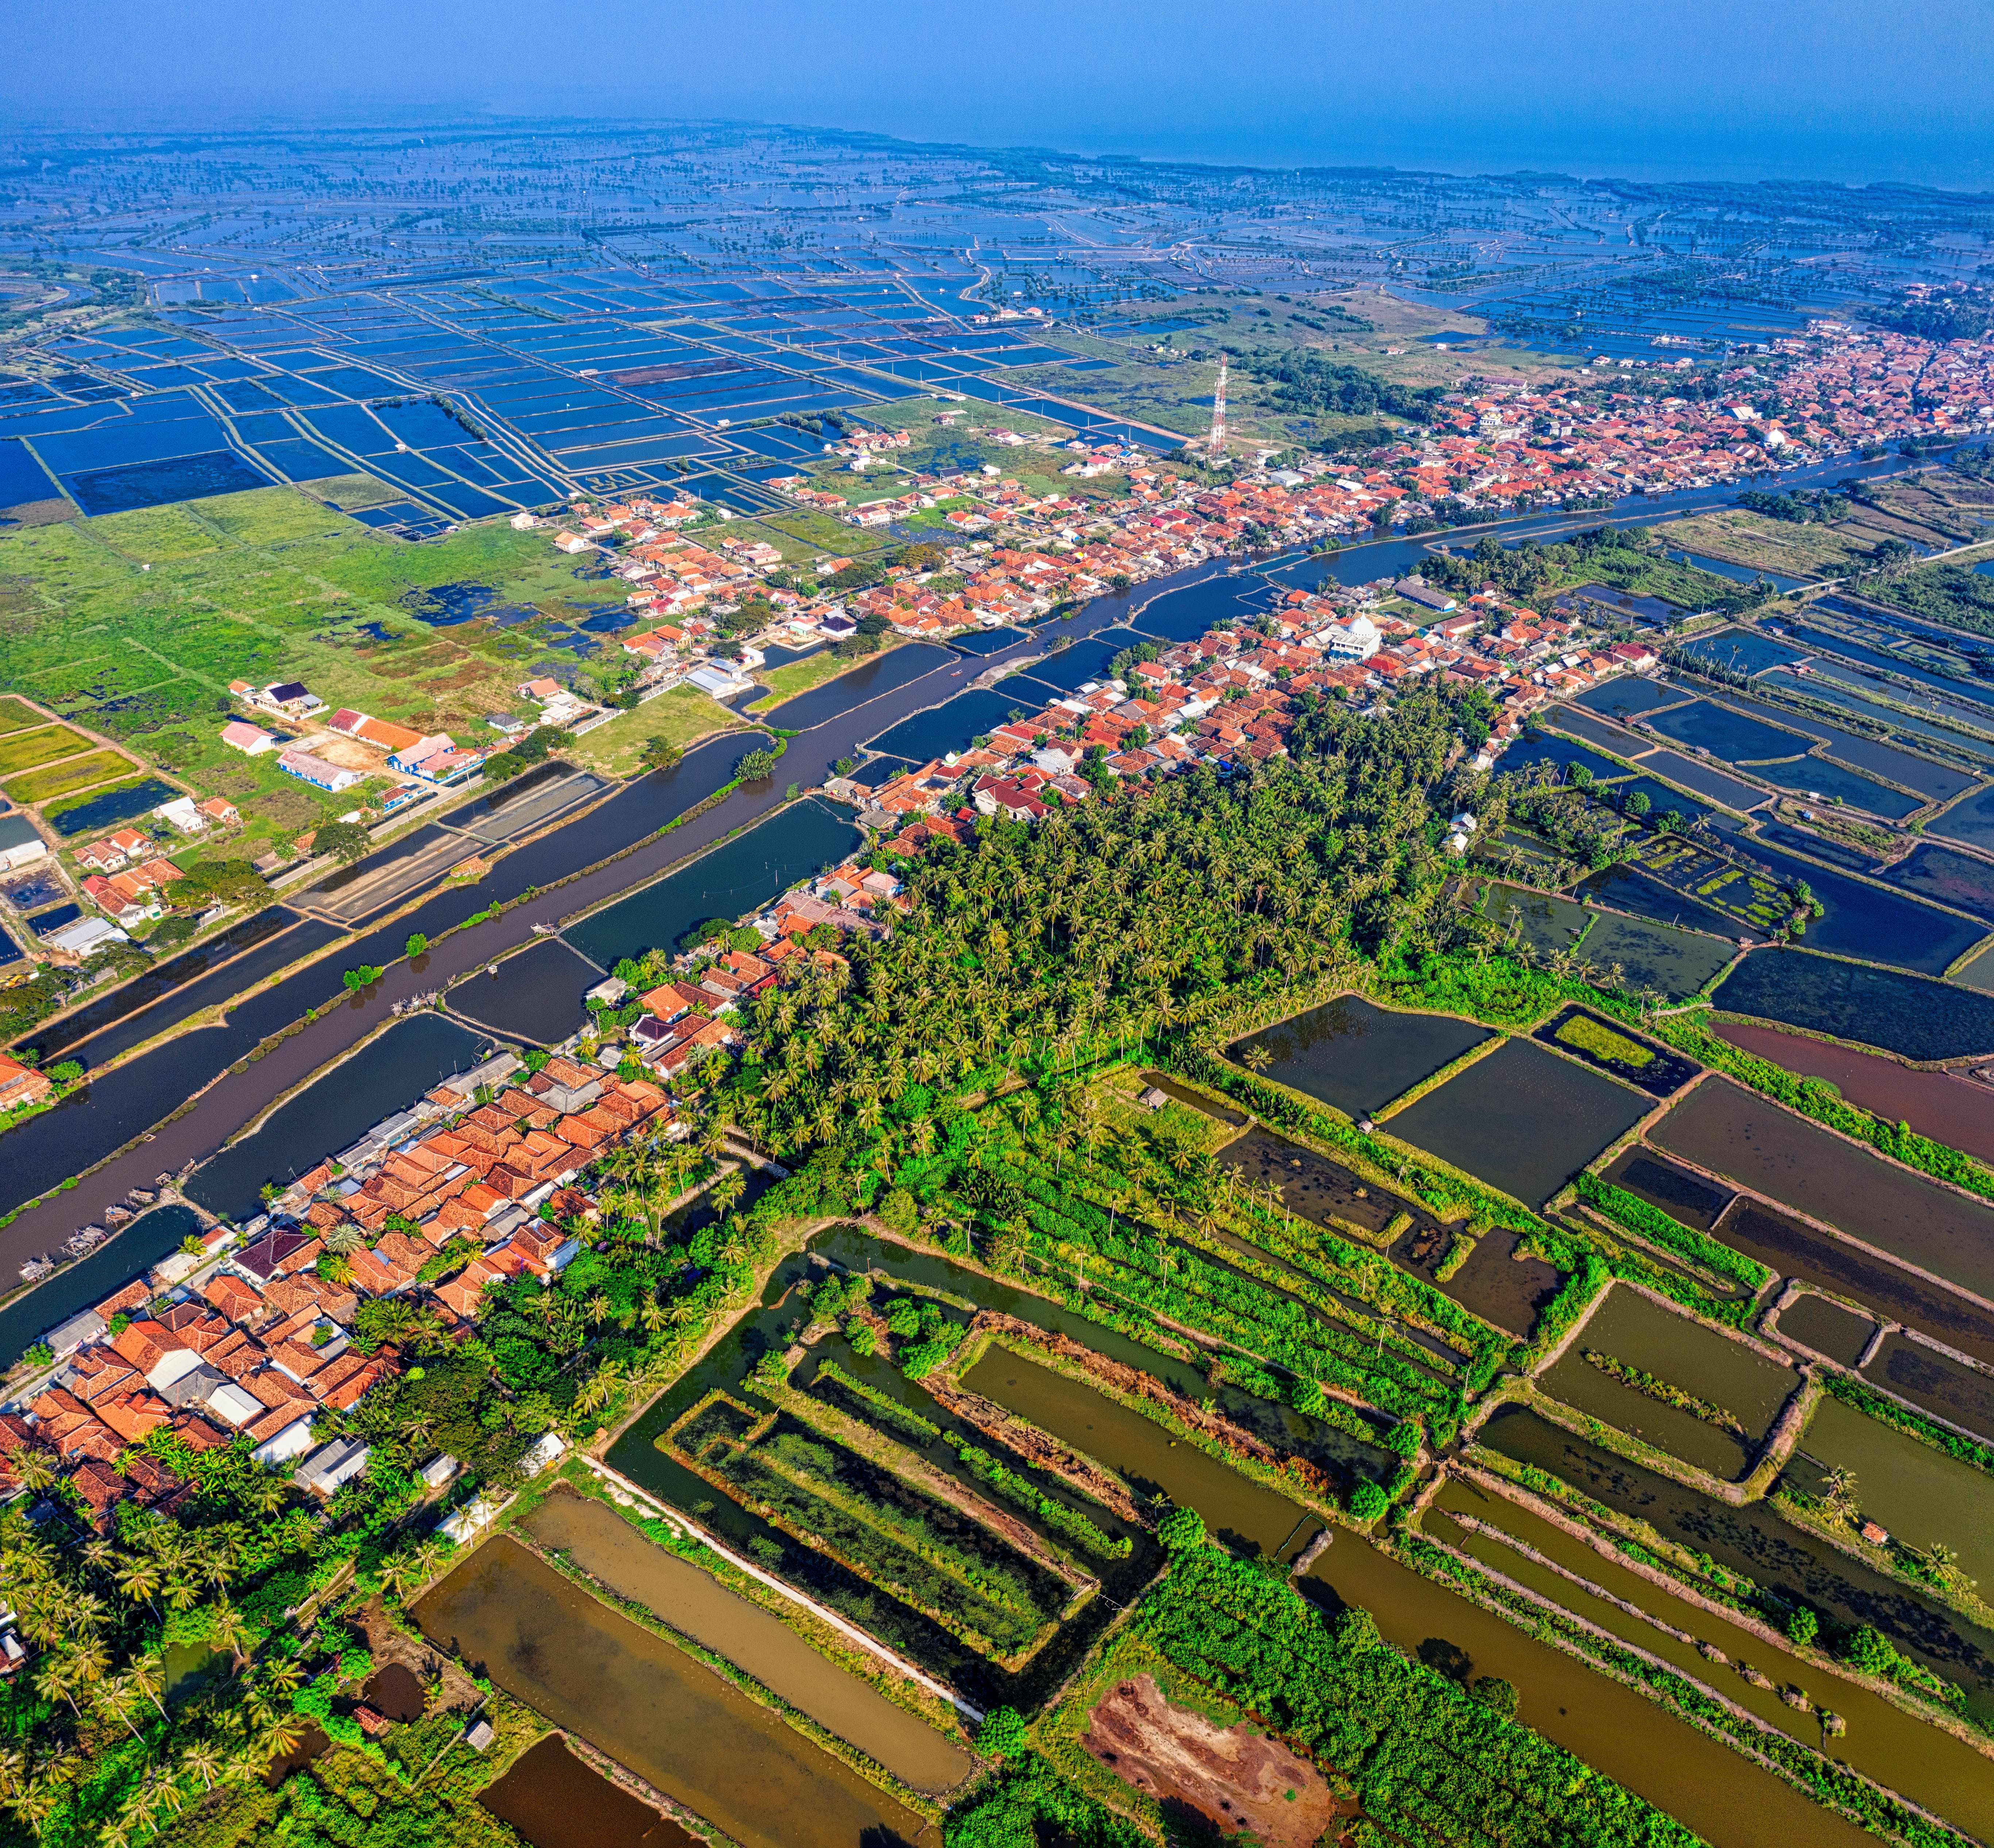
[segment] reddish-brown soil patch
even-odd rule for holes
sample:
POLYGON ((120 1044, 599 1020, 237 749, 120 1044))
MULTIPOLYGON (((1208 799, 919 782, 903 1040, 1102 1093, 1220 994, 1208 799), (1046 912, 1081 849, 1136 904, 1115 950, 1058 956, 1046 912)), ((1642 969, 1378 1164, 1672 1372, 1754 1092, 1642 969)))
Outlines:
POLYGON ((1986 1161, 1994 1161, 1994 1090, 1973 1080, 1941 1071, 1913 1070, 1890 1059, 1766 1027, 1720 1022, 1712 1030, 1741 1049, 1800 1075, 1824 1078, 1836 1085, 1847 1100, 1892 1123, 1907 1123, 1917 1132, 1986 1161))
POLYGON ((1338 1803, 1318 1771, 1277 1740, 1254 1733, 1242 1725, 1222 1730, 1199 1713, 1171 1706, 1152 1675, 1146 1673, 1119 1683, 1093 1709, 1082 1743, 1091 1755, 1122 1780, 1164 1806, 1186 1805, 1225 1833, 1247 1829, 1270 1848, 1311 1848, 1338 1821, 1338 1803))

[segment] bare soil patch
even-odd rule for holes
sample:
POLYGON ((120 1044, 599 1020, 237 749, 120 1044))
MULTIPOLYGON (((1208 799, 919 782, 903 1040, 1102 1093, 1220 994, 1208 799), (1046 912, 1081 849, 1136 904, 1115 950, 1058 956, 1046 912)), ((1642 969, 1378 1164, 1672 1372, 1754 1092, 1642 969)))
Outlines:
POLYGON ((1270 1848, 1310 1848, 1338 1821, 1338 1804, 1319 1771, 1277 1740, 1251 1732, 1244 1724, 1222 1730, 1199 1713, 1171 1706, 1153 1676, 1146 1673, 1119 1683, 1094 1709, 1081 1743, 1091 1755, 1118 1777, 1169 1809, 1187 1805, 1223 1833, 1246 1829, 1270 1848))

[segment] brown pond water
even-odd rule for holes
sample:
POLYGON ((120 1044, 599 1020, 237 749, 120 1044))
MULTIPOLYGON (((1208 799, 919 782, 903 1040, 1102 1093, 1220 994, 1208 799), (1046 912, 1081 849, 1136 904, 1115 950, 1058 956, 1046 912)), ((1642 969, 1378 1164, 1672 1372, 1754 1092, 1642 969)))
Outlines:
POLYGON ((1749 1630, 1668 1594, 1559 1528, 1505 1499, 1457 1478, 1442 1490, 1424 1524, 1427 1531, 1622 1639, 1670 1663, 1775 1726, 1818 1750, 1824 1743, 1816 1722, 1781 1702, 1777 1687, 1797 1684, 1815 1704, 1843 1716, 1849 1729, 1830 1749, 1841 1761, 1985 1839, 1994 1839, 1994 1761, 1864 1689, 1770 1644, 1749 1630), (1444 1521, 1446 1510, 1462 1511, 1515 1536, 1561 1566, 1725 1652, 1728 1665, 1712 1664, 1697 1650, 1578 1588, 1507 1547, 1444 1521), (1777 1685, 1773 1689, 1756 1689, 1736 1671, 1740 1662, 1751 1663, 1777 1685))
POLYGON ((1794 1370, 1766 1359, 1755 1350, 1660 1305, 1636 1291, 1617 1286, 1611 1289, 1556 1365, 1540 1377, 1540 1384, 1550 1396, 1728 1480, 1748 1474, 1763 1437, 1800 1379, 1794 1370), (1646 1373, 1732 1414, 1746 1428, 1743 1439, 1674 1405, 1663 1403, 1602 1371, 1585 1357, 1591 1349, 1646 1373))
POLYGON ((613 1611, 507 1536, 488 1541, 420 1602, 415 1613, 426 1634, 560 1726, 579 1734, 630 1771, 750 1848, 862 1848, 938 1840, 938 1832, 685 1653, 613 1611))
POLYGON ((1477 1240, 1472 1253, 1451 1278, 1441 1283, 1434 1274, 1452 1243, 1451 1231, 1437 1239, 1424 1239, 1416 1227, 1393 1246, 1391 1256, 1406 1269, 1416 1272, 1466 1309, 1519 1339, 1527 1338, 1540 1311, 1554 1298, 1562 1281, 1562 1274, 1541 1260, 1516 1256, 1521 1239, 1506 1229, 1495 1227, 1477 1240))
POLYGON ((1696 1088, 1651 1131, 1652 1140, 1700 1166, 1723 1174, 1977 1294, 1994 1296, 1994 1208, 1968 1198, 1882 1160, 1722 1078, 1712 1077, 1696 1088))
POLYGON ((422 1718, 427 1707, 421 1682, 406 1665, 396 1661, 379 1668, 365 1682, 362 1692, 364 1700, 387 1719, 406 1724, 422 1718))
POLYGON ((1994 1716, 1994 1634, 1983 1631, 1898 1580, 1872 1570, 1806 1530, 1784 1521, 1765 1503, 1734 1507, 1606 1451, 1520 1405, 1499 1407, 1481 1430, 1480 1442, 1492 1450, 1547 1471, 1610 1507, 1646 1521, 1663 1536, 1749 1575, 1759 1586, 1782 1599, 1813 1606, 1831 1634, 1871 1623, 1905 1653, 1964 1688, 1975 1714, 1994 1716))
POLYGON ((859 1749, 915 1788, 937 1795, 954 1788, 975 1767, 972 1754, 819 1653, 777 1618, 736 1596, 694 1564, 656 1545, 605 1503, 561 1490, 552 1495, 526 1521, 527 1529, 544 1547, 563 1552, 615 1596, 642 1605, 685 1635, 732 1661, 790 1704, 859 1749))
POLYGON ((1735 1195, 1731 1189, 1716 1187, 1700 1176, 1657 1157, 1638 1143, 1618 1157, 1605 1173, 1608 1182, 1631 1192, 1685 1224, 1707 1233, 1711 1231, 1735 1195))
POLYGON ((1866 1376, 1874 1383, 1928 1409, 1941 1418, 1994 1441, 1994 1379, 1895 1332, 1886 1336, 1877 1355, 1866 1370, 1866 1376))
MULTIPOLYGON (((1372 1612, 1386 1639, 1424 1659, 1508 1679, 1521 1691, 1523 1722, 1695 1829, 1719 1848, 1751 1848, 1778 1842, 1853 1848, 1868 1838, 1730 1750, 1705 1737, 1653 1704, 1389 1558, 1353 1534, 1343 1533, 1305 1575, 1304 1586, 1324 1605, 1352 1603, 1372 1612)), ((972 1370, 967 1383, 1119 1471, 1132 1483, 1197 1509, 1222 1539, 1288 1555, 1321 1524, 1304 1510, 1183 1444, 1173 1447, 1157 1426, 1079 1383, 995 1349, 972 1370)))
POLYGON ((1287 1498, 1246 1478, 1192 1446, 1173 1439, 1162 1428, 1083 1384, 1001 1348, 992 1347, 964 1379, 967 1389, 994 1401, 1115 1469, 1143 1496, 1163 1492, 1176 1502, 1197 1508, 1213 1533, 1238 1550, 1292 1558, 1322 1524, 1287 1498))
POLYGON ((1949 1073, 1913 1070, 1883 1057, 1764 1027, 1714 1022, 1711 1030, 1724 1040, 1797 1074, 1832 1081, 1848 1100, 1891 1123, 1907 1122, 1918 1133, 1989 1161, 1994 1161, 1994 1089, 1949 1073))
POLYGON ((1776 1326, 1780 1333, 1852 1369, 1856 1366, 1875 1334, 1876 1322, 1809 1292, 1779 1311, 1776 1326))
POLYGON ((1741 1197, 1727 1213, 1715 1234, 1724 1243, 1760 1261, 1776 1274, 1816 1285, 1860 1303, 1886 1319, 1912 1325, 1955 1348, 1994 1364, 1994 1314, 1954 1293, 1752 1199, 1741 1197))
POLYGON ((553 1733, 529 1750, 479 1797, 481 1805, 535 1848, 695 1848, 695 1839, 682 1827, 606 1778, 570 1750, 562 1737, 553 1733))
POLYGON ((1824 1469, 1845 1468, 1855 1474, 1860 1514, 1885 1527, 1897 1541, 1920 1549, 1941 1542, 1958 1553, 1960 1569, 1994 1591, 1994 1476, 1946 1455, 1835 1399, 1823 1398, 1800 1439, 1800 1452, 1824 1469))
POLYGON ((1519 1720, 1696 1830, 1717 1848, 1763 1848, 1775 1843, 1854 1847, 1872 1839, 1718 1741, 1710 1739, 1643 1696, 1363 1544, 1343 1537, 1306 1574, 1303 1586, 1324 1604, 1359 1606, 1372 1613, 1384 1638, 1444 1672, 1465 1678, 1497 1675, 1519 1690, 1519 1720))

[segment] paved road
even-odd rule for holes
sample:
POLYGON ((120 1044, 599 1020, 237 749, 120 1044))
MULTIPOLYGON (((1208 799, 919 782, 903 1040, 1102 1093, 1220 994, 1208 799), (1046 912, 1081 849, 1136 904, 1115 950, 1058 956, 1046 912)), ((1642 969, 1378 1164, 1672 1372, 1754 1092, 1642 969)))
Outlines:
MULTIPOLYGON (((366 937, 237 1003, 223 1027, 196 1028, 103 1076, 61 1106, 0 1137, 0 1201, 10 1206, 47 1191, 147 1130, 153 1135, 0 1229, 0 1290, 29 1257, 50 1252, 136 1187, 208 1157, 279 1097, 349 1050, 388 1017, 392 1003, 437 987, 535 939, 534 925, 556 926, 644 883, 782 805, 789 783, 813 787, 886 727, 950 698, 992 670, 1043 651, 1033 640, 994 657, 957 657, 920 678, 835 716, 793 739, 769 781, 733 791, 708 812, 662 836, 654 831, 724 784, 744 744, 737 733, 699 747, 677 770, 641 780, 587 814, 505 855, 477 886, 444 892, 366 937), (510 900, 624 848, 633 839, 643 844, 472 929, 443 934, 495 900, 510 900), (225 1069, 272 1034, 322 1006, 322 1017, 238 1073, 225 1069), (367 962, 387 968, 371 994, 338 1003, 344 969, 367 962), (416 931, 437 940, 420 970, 400 956, 406 936, 416 931), (199 1092, 195 1107, 170 1123, 160 1120, 199 1092)), ((1059 631, 1077 639, 1114 625, 1163 588, 1159 581, 1094 603, 1059 631)), ((170 996, 146 1010, 156 1033, 187 1013, 170 996)), ((203 1006, 220 998, 202 982, 203 1006)))

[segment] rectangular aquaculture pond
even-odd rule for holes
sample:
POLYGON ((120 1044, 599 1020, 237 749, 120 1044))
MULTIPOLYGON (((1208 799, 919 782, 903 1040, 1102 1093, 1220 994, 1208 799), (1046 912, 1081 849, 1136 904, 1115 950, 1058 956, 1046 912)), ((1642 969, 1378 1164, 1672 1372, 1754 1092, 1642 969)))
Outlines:
POLYGON ((1512 1039, 1391 1119, 1386 1126, 1393 1137, 1422 1148, 1532 1206, 1541 1205, 1651 1109, 1653 1102, 1643 1093, 1555 1056, 1527 1041, 1512 1039))
POLYGON ((1539 1028, 1533 1037, 1592 1067, 1636 1085, 1658 1099, 1671 1095, 1696 1075, 1701 1068, 1682 1055, 1646 1041, 1575 1004, 1539 1028))
POLYGON ((1800 1380, 1793 1370, 1623 1285, 1610 1289, 1557 1364, 1540 1377, 1539 1383, 1549 1395, 1726 1480, 1746 1475, 1779 1410, 1800 1380))
POLYGON ((1451 1015, 1387 1010, 1355 995, 1346 995, 1247 1037, 1230 1048, 1232 1057, 1355 1118, 1375 1111, 1493 1035, 1487 1028, 1451 1015), (1260 1064, 1256 1052, 1266 1054, 1268 1063, 1260 1064))
POLYGON ((1728 1176, 1979 1294, 1994 1294, 1994 1207, 1969 1198, 1864 1150, 1723 1078, 1712 1078, 1692 1092, 1656 1126, 1652 1140, 1699 1166, 1728 1176))

